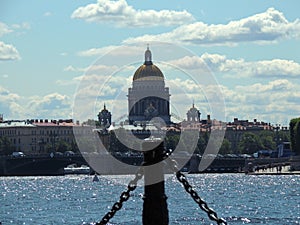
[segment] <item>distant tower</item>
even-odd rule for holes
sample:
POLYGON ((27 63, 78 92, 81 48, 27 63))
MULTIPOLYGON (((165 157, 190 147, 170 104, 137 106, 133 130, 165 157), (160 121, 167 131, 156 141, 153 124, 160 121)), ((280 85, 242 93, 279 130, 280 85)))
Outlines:
POLYGON ((3 121, 3 114, 0 114, 0 123, 4 122, 3 121))
POLYGON ((200 115, 201 115, 200 111, 196 108, 195 107, 193 102, 192 109, 191 107, 187 113, 187 121, 190 122, 199 123, 200 121, 200 115))
POLYGON ((155 117, 160 117, 166 124, 170 124, 170 99, 169 88, 165 86, 164 76, 160 69, 152 63, 152 54, 147 45, 147 49, 145 52, 145 59, 144 64, 139 67, 134 74, 133 78, 132 87, 128 89, 128 99, 129 121, 130 124, 133 124, 137 122, 142 122, 149 121, 155 117))
POLYGON ((106 105, 104 103, 104 108, 99 112, 98 116, 98 120, 99 122, 101 127, 109 127, 111 124, 111 112, 110 112, 106 109, 106 105))

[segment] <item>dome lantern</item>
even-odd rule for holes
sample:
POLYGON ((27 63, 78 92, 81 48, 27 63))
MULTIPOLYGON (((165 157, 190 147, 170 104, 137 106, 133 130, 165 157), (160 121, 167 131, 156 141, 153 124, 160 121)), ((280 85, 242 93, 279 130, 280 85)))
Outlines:
POLYGON ((145 63, 143 64, 148 65, 152 65, 152 54, 150 50, 149 49, 149 44, 147 44, 147 50, 145 52, 145 63))
POLYGON ((150 50, 149 49, 149 43, 145 52, 145 60, 144 64, 139 67, 135 72, 133 77, 133 81, 140 80, 138 81, 145 80, 160 80, 164 81, 164 76, 160 69, 152 63, 152 54, 150 50))

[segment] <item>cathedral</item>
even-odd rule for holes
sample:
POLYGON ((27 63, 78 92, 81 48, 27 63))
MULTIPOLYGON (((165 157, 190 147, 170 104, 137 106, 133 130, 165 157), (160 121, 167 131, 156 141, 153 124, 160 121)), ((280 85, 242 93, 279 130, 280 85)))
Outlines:
POLYGON ((165 82, 163 74, 159 68, 153 64, 152 59, 152 54, 148 46, 145 52, 145 59, 144 64, 139 67, 135 72, 133 78, 132 87, 128 89, 128 102, 129 124, 136 124, 145 122, 149 122, 152 118, 156 117, 160 117, 166 124, 170 124, 170 99, 169 88, 165 86, 165 82))

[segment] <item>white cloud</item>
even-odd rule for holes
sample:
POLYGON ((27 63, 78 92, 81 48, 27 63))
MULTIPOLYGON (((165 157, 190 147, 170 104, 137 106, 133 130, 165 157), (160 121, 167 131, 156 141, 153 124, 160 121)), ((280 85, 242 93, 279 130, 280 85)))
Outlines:
MULTIPOLYGON (((286 79, 277 79, 263 83, 256 83, 248 85, 241 85, 231 88, 222 85, 218 86, 206 86, 202 84, 195 85, 193 82, 181 80, 177 78, 173 80, 168 80, 167 84, 170 88, 171 98, 171 104, 176 114, 183 118, 186 116, 186 111, 190 108, 193 101, 195 102, 195 106, 201 111, 202 118, 205 118, 207 113, 210 113, 210 106, 205 97, 205 95, 213 93, 217 87, 221 89, 225 99, 227 121, 231 121, 234 117, 251 120, 255 118, 261 121, 276 123, 287 124, 290 119, 299 115, 300 109, 300 85, 286 79)), ((0 86, 0 112, 4 114, 5 118, 15 119, 38 118, 70 118, 72 115, 72 98, 68 96, 58 93, 53 93, 43 96, 32 96, 27 98, 23 97, 0 86)), ((94 109, 92 112, 88 111, 89 117, 80 118, 80 120, 92 117, 96 117, 95 111, 102 107, 104 102, 107 103, 108 108, 113 114, 113 120, 121 116, 127 112, 127 99, 126 95, 132 81, 130 76, 126 79, 120 77, 116 77, 108 81, 103 77, 93 76, 87 77, 77 77, 76 80, 83 80, 89 84, 78 90, 77 107, 94 109)))
POLYGON ((13 31, 4 23, 0 22, 0 37, 11 32, 13 31))
POLYGON ((136 56, 138 55, 145 50, 145 44, 143 47, 142 45, 138 46, 125 46, 109 45, 111 46, 107 46, 98 48, 93 48, 86 50, 78 52, 78 55, 81 56, 89 57, 92 56, 102 56, 106 54, 108 54, 112 56, 136 56))
POLYGON ((0 61, 11 60, 16 60, 20 59, 20 57, 19 53, 16 48, 12 45, 8 44, 4 44, 6 43, 0 41, 0 61))
POLYGON ((118 68, 117 66, 98 65, 93 65, 83 68, 79 67, 75 67, 71 65, 69 65, 63 69, 63 71, 70 72, 80 72, 97 73, 109 75, 119 69, 118 68))
POLYGON ((222 87, 226 103, 227 118, 232 119, 235 117, 239 117, 242 119, 252 119, 256 118, 260 120, 264 120, 266 122, 287 124, 290 119, 299 115, 300 105, 300 100, 298 92, 300 88, 299 85, 285 79, 280 79, 278 80, 274 80, 267 83, 257 83, 249 85, 237 86, 232 89, 226 87, 222 87))
POLYGON ((108 22, 120 27, 141 27, 164 26, 169 26, 178 25, 193 21, 194 17, 186 11, 160 10, 162 11, 148 10, 138 10, 127 4, 128 3, 124 0, 113 1, 109 0, 98 0, 98 2, 94 4, 89 4, 85 6, 77 8, 72 14, 70 18, 83 19, 89 22, 94 22, 103 23, 108 22))
POLYGON ((145 35, 138 37, 129 38, 123 42, 126 43, 133 43, 143 41, 155 41, 174 42, 183 44, 206 45, 235 45, 239 43, 245 42, 266 43, 275 42, 283 39, 298 38, 300 37, 300 21, 298 19, 290 23, 281 12, 273 8, 269 8, 267 11, 245 18, 227 23, 228 24, 206 24, 202 22, 197 22, 190 24, 185 24, 169 32, 155 35, 145 35))
MULTIPOLYGON (((18 51, 13 45, 4 43, 5 42, 0 41, 0 61, 13 60, 17 60, 21 58, 18 51)), ((11 29, 9 26, 2 22, 0 22, 0 37, 7 34, 12 32, 16 29, 29 29, 30 27, 31 26, 27 23, 17 24, 13 24, 11 27, 11 29)))
POLYGON ((30 24, 28 22, 24 22, 20 24, 14 24, 10 26, 15 30, 18 29, 27 29, 27 30, 31 28, 30 24))
POLYGON ((229 59, 224 55, 204 53, 200 56, 188 56, 175 60, 170 61, 169 63, 180 68, 188 70, 204 70, 208 67, 211 71, 215 72, 220 73, 224 76, 229 77, 239 78, 248 77, 263 77, 267 78, 272 77, 295 77, 300 76, 300 64, 292 60, 278 59, 255 61, 247 61, 243 59, 229 59))
POLYGON ((52 16, 52 13, 48 11, 49 12, 46 12, 42 15, 46 17, 52 16))
MULTIPOLYGON (((18 94, 14 93, 13 93, 5 88, 0 86, 0 114, 4 114, 5 118, 8 114, 10 117, 12 113, 12 111, 14 108, 14 107, 21 98, 18 94)), ((19 118, 18 116, 17 118, 19 118)))
POLYGON ((43 96, 32 96, 27 100, 26 107, 27 113, 27 117, 36 118, 70 118, 72 114, 71 105, 71 98, 68 96, 57 93, 53 93, 43 96))
POLYGON ((42 118, 71 118, 72 114, 71 101, 71 97, 57 93, 53 93, 43 96, 35 96, 25 97, 18 94, 10 91, 0 86, 0 113, 4 115, 5 119, 19 119, 42 118))

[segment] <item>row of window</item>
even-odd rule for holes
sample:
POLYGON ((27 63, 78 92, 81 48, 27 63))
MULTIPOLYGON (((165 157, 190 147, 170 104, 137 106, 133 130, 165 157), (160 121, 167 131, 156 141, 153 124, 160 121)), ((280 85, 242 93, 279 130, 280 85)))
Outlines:
MULTIPOLYGON (((63 141, 70 143, 71 141, 71 139, 69 138, 57 138, 59 139, 46 138, 45 140, 42 138, 37 141, 37 138, 32 138, 31 141, 32 144, 37 144, 41 145, 43 144, 52 143, 56 142, 63 141)), ((21 140, 20 138, 16 139, 17 138, 10 138, 10 143, 15 144, 21 144, 21 140)))
MULTIPOLYGON (((74 130, 71 129, 67 130, 40 130, 39 135, 49 135, 47 136, 56 135, 69 135, 73 133, 76 134, 89 134, 93 131, 91 130, 83 130, 77 129, 73 131, 74 130)), ((0 136, 14 136, 27 135, 31 133, 31 135, 37 135, 38 132, 35 130, 30 131, 32 132, 26 133, 19 131, 21 130, 11 129, 0 129, 0 136)))

